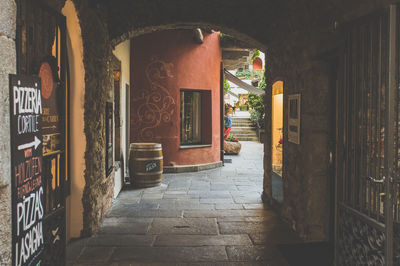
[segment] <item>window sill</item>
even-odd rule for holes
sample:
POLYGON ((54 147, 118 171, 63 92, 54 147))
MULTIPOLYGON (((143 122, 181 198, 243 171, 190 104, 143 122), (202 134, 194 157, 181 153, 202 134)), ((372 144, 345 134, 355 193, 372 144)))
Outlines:
POLYGON ((199 148, 210 147, 213 145, 211 144, 197 144, 193 145, 180 145, 180 149, 188 149, 199 148))

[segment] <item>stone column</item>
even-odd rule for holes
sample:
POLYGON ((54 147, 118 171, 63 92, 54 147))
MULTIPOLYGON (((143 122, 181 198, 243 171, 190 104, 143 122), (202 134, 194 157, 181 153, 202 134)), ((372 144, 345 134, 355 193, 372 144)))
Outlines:
POLYGON ((272 91, 273 77, 272 71, 274 59, 270 49, 265 52, 265 62, 266 60, 265 69, 265 76, 266 80, 265 97, 264 103, 265 109, 265 122, 264 157, 264 172, 263 191, 262 198, 265 203, 272 204, 272 140, 272 91))
POLYGON ((85 186, 82 199, 83 207, 83 229, 81 233, 82 236, 90 236, 98 227, 102 218, 106 211, 111 205, 113 194, 115 172, 113 171, 107 178, 105 172, 105 156, 104 149, 106 140, 105 137, 105 107, 107 101, 112 101, 113 97, 113 85, 112 70, 110 66, 112 53, 105 16, 105 10, 100 7, 92 7, 89 0, 83 1, 74 0, 75 6, 77 10, 82 33, 84 63, 85 71, 85 114, 84 118, 85 124, 86 148, 85 155, 85 186))
POLYGON ((10 136, 9 91, 9 81, 8 74, 16 73, 16 46, 15 42, 16 32, 16 4, 14 0, 3 0, 0 4, 0 92, 0 218, 0 265, 10 265, 11 263, 11 202, 11 175, 10 171, 11 165, 10 160, 11 156, 10 151, 10 136))

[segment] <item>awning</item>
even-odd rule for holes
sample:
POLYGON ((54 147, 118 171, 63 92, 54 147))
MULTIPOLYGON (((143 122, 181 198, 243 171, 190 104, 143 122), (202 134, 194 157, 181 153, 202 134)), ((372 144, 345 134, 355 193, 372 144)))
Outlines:
POLYGON ((241 88, 250 92, 254 94, 261 95, 265 94, 265 91, 264 91, 246 83, 241 80, 226 70, 224 70, 225 76, 226 79, 235 84, 241 88))

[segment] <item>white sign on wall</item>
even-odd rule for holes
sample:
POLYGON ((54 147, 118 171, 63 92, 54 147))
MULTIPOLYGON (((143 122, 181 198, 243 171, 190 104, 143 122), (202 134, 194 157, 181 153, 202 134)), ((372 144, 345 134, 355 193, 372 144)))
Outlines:
POLYGON ((301 95, 299 94, 288 95, 288 141, 296 144, 300 144, 300 135, 301 129, 300 125, 301 119, 300 115, 301 107, 300 109, 301 101, 301 95))

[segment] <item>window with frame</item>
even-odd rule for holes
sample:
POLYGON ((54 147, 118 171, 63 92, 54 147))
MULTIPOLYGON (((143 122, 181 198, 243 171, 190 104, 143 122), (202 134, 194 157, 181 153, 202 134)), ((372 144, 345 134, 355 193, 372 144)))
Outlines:
POLYGON ((180 95, 180 100, 181 136, 181 145, 194 145, 211 144, 211 91, 181 90, 180 95))

